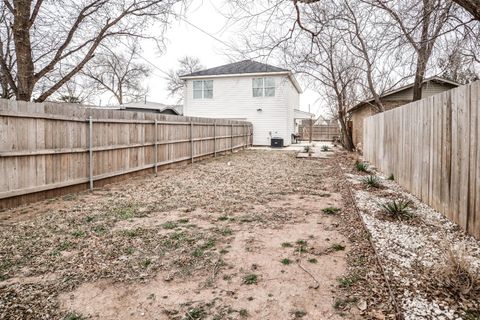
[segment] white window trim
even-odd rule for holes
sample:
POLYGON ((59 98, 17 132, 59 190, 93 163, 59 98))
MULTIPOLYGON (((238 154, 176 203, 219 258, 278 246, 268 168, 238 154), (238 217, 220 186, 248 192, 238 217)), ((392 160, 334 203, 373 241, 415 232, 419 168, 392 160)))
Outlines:
POLYGON ((192 98, 196 100, 205 99, 213 99, 213 80, 193 80, 192 85, 192 98), (212 96, 210 97, 205 97, 205 92, 207 91, 205 82, 210 82, 212 83, 212 87, 211 92, 212 90, 212 96), (196 82, 201 82, 201 89, 195 89, 195 85, 193 84, 196 82), (201 97, 195 97, 195 92, 197 91, 201 92, 201 97))
POLYGON ((276 82, 274 77, 254 77, 256 78, 252 78, 252 97, 255 98, 268 98, 275 97, 276 93, 276 82), (255 80, 262 79, 262 86, 260 87, 254 87, 255 80), (273 80, 273 86, 266 87, 267 78, 273 80), (272 89, 273 87, 273 95, 269 96, 266 95, 266 89, 272 89), (259 96, 255 96, 254 93, 254 89, 261 89, 261 95, 259 96))

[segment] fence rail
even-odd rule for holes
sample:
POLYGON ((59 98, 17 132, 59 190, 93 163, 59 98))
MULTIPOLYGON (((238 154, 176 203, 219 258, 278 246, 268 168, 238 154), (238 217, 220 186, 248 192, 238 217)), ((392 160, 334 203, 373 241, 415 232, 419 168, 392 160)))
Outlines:
POLYGON ((0 208, 10 207, 21 203, 30 202, 26 196, 48 191, 48 196, 63 194, 59 189, 75 186, 84 185, 80 189, 92 188, 97 181, 151 169, 155 174, 160 166, 182 162, 192 162, 203 157, 228 152, 251 145, 252 139, 252 125, 247 122, 228 120, 173 116, 169 115, 102 109, 69 104, 51 103, 32 103, 0 99, 0 208))
POLYGON ((395 180, 423 201, 445 215, 475 237, 480 238, 480 81, 464 86, 364 119, 364 159, 369 161, 386 174, 394 174, 395 180))

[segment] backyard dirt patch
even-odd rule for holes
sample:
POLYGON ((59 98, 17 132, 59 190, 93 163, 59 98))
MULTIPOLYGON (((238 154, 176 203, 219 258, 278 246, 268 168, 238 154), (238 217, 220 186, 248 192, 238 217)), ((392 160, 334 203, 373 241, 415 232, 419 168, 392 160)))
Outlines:
POLYGON ((2 235, 0 242, 0 318, 17 319, 245 319, 288 319, 393 318, 392 308, 388 301, 388 294, 359 221, 351 212, 351 206, 335 158, 308 161, 296 158, 293 152, 246 151, 180 168, 160 172, 158 177, 138 178, 89 193, 73 195, 3 212, 0 224, 2 235))

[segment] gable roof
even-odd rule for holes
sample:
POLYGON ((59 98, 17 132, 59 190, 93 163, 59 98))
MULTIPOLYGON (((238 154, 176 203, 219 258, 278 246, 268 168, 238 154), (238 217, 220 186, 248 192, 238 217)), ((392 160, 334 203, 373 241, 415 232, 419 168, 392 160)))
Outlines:
POLYGON ((150 110, 154 112, 162 113, 166 111, 166 110, 170 110, 174 113, 178 115, 182 115, 183 113, 183 105, 167 105, 162 103, 147 101, 138 101, 136 102, 131 102, 120 105, 121 110, 122 109, 133 109, 146 110, 150 110))
POLYGON ((274 66, 250 60, 241 61, 224 65, 208 69, 202 70, 185 75, 183 75, 179 78, 190 77, 203 76, 226 75, 237 74, 260 73, 285 72, 289 72, 291 70, 284 69, 274 66))
MULTIPOLYGON (((440 77, 436 76, 428 78, 425 78, 422 83, 423 84, 430 82, 434 82, 446 84, 456 87, 460 86, 460 84, 456 82, 440 77)), ((414 83, 410 83, 410 84, 388 91, 384 93, 380 96, 380 98, 384 98, 397 93, 413 88, 414 83)), ((360 102, 348 110, 349 113, 354 111, 358 109, 364 105, 365 104, 369 104, 373 102, 374 102, 374 98, 368 98, 370 99, 366 100, 360 102)))
POLYGON ((302 93, 302 90, 299 84, 290 70, 250 60, 245 60, 228 64, 208 69, 203 70, 180 76, 180 79, 184 80, 200 78, 208 78, 223 77, 236 76, 259 75, 271 74, 274 75, 287 75, 294 86, 298 93, 302 93))

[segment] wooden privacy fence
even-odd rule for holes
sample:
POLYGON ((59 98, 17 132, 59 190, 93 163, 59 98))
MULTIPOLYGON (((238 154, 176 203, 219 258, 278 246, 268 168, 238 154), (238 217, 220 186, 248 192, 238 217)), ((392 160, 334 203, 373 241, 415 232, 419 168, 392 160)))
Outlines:
POLYGON ((394 174, 395 180, 423 201, 445 215, 475 237, 480 238, 480 81, 461 87, 364 119, 364 159, 369 161, 386 174, 394 174))
POLYGON ((223 119, 214 119, 187 117, 83 107, 78 105, 54 103, 40 103, 20 102, 0 99, 0 208, 10 207, 23 203, 93 187, 94 185, 101 185, 115 177, 149 170, 156 172, 158 167, 181 162, 192 162, 203 157, 228 152, 251 145, 252 137, 252 127, 250 123, 223 119))
MULTIPOLYGON (((338 125, 313 125, 312 136, 312 140, 317 141, 331 141, 336 138, 340 138, 340 130, 338 125)), ((310 136, 310 127, 307 122, 307 124, 303 124, 299 126, 299 132, 301 140, 309 140, 310 136)))

